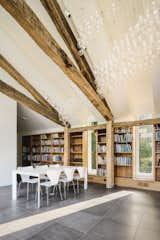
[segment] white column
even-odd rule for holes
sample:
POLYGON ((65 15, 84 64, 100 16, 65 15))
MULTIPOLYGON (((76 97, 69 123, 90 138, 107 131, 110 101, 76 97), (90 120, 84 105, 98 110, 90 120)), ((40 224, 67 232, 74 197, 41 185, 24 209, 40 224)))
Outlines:
POLYGON ((12 174, 12 200, 17 200, 17 175, 16 171, 13 171, 12 174))

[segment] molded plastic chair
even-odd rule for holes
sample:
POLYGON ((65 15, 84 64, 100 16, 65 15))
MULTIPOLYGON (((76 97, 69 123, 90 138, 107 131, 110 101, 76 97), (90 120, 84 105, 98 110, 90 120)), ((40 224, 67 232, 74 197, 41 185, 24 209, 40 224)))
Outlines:
POLYGON ((79 185, 79 180, 84 178, 85 176, 85 168, 83 167, 76 167, 77 172, 78 170, 78 175, 74 176, 74 180, 78 181, 77 182, 77 191, 79 194, 79 188, 80 190, 79 185))
POLYGON ((45 187, 46 188, 47 200, 47 207, 49 203, 49 191, 50 187, 54 187, 54 190, 58 187, 60 195, 61 200, 63 200, 61 190, 61 183, 59 181, 61 173, 62 170, 59 168, 53 168, 49 170, 47 170, 47 174, 49 181, 41 183, 40 185, 45 187))
POLYGON ((75 195, 76 192, 74 182, 74 174, 75 168, 71 167, 64 167, 63 169, 65 176, 62 180, 61 178, 61 182, 63 182, 64 186, 64 195, 66 200, 66 185, 69 190, 69 186, 71 182, 73 185, 73 190, 75 195))
MULTIPOLYGON (((36 178, 30 178, 30 177, 29 175, 21 174, 20 173, 21 179, 21 180, 18 185, 18 196, 20 193, 20 189, 22 184, 25 183, 27 184, 27 201, 29 198, 29 187, 31 183, 32 185, 32 190, 33 188, 33 184, 37 184, 38 183, 38 179, 36 178)), ((27 166, 29 167, 20 167, 16 168, 19 170, 23 170, 25 173, 25 171, 27 172, 31 170, 32 172, 33 168, 32 166, 27 166)))

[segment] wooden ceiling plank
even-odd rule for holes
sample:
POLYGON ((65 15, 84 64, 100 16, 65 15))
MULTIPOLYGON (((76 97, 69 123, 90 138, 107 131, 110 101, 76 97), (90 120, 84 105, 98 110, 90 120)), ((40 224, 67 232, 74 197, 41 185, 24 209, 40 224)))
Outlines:
POLYGON ((57 119, 57 114, 51 111, 45 107, 38 103, 37 103, 19 91, 9 85, 1 80, 0 81, 0 92, 11 98, 24 106, 42 115, 52 121, 53 121, 58 124, 64 126, 63 122, 60 121, 58 117, 57 119))
POLYGON ((66 75, 73 81, 88 98, 106 120, 111 120, 113 116, 111 112, 107 107, 101 98, 96 92, 87 80, 80 72, 69 58, 66 53, 65 53, 47 30, 24 0, 0 0, 0 4, 5 8, 23 28, 32 38, 45 53, 50 57, 53 62, 57 64, 66 75))
POLYGON ((1 67, 9 74, 22 86, 35 98, 35 100, 41 104, 49 109, 57 114, 57 118, 59 116, 58 112, 52 106, 35 88, 21 75, 8 61, 0 54, 0 67, 1 67))

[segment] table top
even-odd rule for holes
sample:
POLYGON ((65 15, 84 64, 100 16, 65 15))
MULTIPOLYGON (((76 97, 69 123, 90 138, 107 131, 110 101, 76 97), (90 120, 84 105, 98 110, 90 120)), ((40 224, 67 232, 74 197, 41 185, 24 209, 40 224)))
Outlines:
MULTIPOLYGON (((75 169, 75 171, 78 167, 79 169, 79 166, 75 167, 77 166, 64 166, 54 167, 51 166, 47 168, 39 167, 38 167, 31 169, 27 169, 27 166, 25 170, 25 167, 22 167, 22 169, 13 170, 14 173, 19 174, 34 176, 40 177, 38 176, 43 175, 47 174, 47 172, 48 170, 60 168, 62 171, 62 173, 64 169, 69 167, 75 169)), ((85 168, 84 166, 83 168, 85 168)))

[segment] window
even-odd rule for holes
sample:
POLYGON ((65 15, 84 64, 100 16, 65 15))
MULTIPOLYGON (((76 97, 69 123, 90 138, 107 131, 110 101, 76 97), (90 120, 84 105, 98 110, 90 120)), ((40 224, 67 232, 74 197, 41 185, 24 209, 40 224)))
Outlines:
POLYGON ((136 176, 137 178, 148 179, 153 179, 153 126, 151 125, 144 125, 146 126, 141 126, 137 127, 137 131, 136 151, 136 176))

